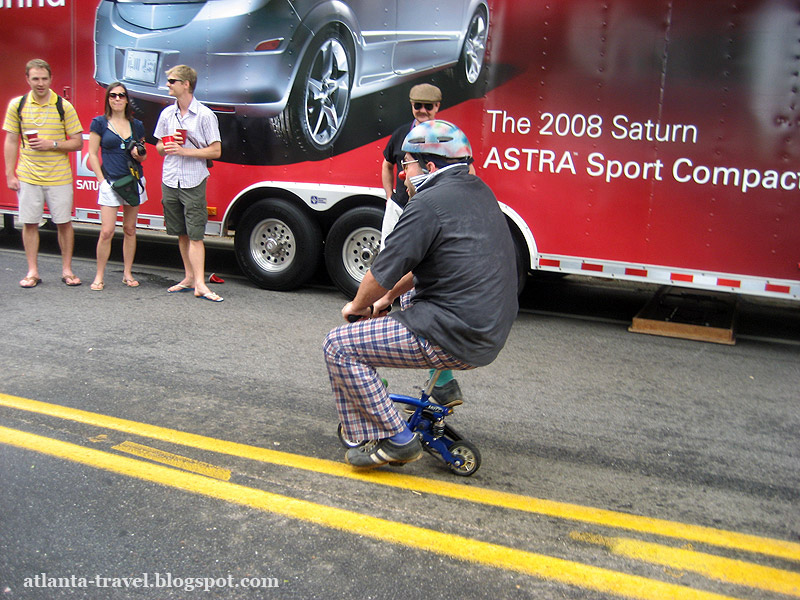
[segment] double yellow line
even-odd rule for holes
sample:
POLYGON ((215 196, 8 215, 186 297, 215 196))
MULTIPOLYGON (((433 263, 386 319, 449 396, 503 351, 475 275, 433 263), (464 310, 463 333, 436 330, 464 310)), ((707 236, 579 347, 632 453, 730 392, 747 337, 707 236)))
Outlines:
MULTIPOLYGON (((600 568, 416 527, 274 494, 193 473, 186 472, 11 429, 0 427, 0 443, 35 451, 59 458, 227 501, 382 540, 482 564, 515 571, 592 590, 638 599, 690 598, 700 600, 726 598, 719 595, 600 568)), ((800 561, 800 544, 726 531, 534 498, 385 471, 357 472, 341 463, 250 446, 22 398, 0 394, 0 406, 31 412, 212 452, 335 476, 358 480, 606 527, 620 528, 655 535, 800 561)), ((779 591, 800 597, 800 576, 780 571, 788 576, 779 591)), ((684 561, 682 568, 690 569, 684 561)))

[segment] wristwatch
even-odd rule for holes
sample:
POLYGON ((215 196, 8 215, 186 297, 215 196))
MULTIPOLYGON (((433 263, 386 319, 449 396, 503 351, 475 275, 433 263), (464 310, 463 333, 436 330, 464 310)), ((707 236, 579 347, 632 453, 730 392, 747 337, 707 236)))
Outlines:
POLYGON ((56 150, 58 147, 58 142, 56 141, 54 141, 54 145, 53 149, 56 150))

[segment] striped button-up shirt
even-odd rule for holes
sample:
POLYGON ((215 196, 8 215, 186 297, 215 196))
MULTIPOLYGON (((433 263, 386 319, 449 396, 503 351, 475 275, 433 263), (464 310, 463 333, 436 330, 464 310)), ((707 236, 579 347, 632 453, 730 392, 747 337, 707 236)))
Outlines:
MULTIPOLYGON (((156 138, 161 139, 165 136, 173 134, 178 129, 187 129, 187 137, 186 146, 204 148, 221 141, 217 117, 211 110, 193 98, 186 114, 182 116, 177 103, 164 109, 159 117, 154 134, 156 138)), ((197 186, 210 175, 204 159, 174 155, 165 155, 163 165, 162 180, 165 185, 172 188, 192 188, 197 186)))

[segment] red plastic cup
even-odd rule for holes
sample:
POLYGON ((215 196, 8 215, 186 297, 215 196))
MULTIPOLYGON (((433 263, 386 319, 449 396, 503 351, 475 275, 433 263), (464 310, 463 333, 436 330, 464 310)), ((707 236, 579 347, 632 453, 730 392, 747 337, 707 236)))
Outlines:
POLYGON ((173 135, 167 135, 162 138, 162 143, 165 144, 176 141, 173 135))
POLYGON ((185 144, 187 140, 187 136, 188 132, 187 129, 176 129, 176 134, 180 136, 181 140, 180 145, 185 145, 185 144))
POLYGON ((28 141, 35 139, 38 137, 38 130, 27 130, 23 133, 28 141))

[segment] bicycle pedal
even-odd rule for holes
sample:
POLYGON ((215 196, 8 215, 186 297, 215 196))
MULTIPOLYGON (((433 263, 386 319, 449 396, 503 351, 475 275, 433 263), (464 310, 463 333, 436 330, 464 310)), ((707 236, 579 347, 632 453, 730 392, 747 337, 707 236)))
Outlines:
POLYGON ((453 409, 454 407, 459 406, 463 404, 463 400, 454 400, 452 401, 447 403, 442 405, 442 406, 453 409))

